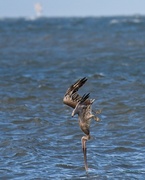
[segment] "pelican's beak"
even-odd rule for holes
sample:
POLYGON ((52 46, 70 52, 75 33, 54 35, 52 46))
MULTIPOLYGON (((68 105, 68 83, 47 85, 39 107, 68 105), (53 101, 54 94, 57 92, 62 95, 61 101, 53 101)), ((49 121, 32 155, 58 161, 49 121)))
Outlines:
POLYGON ((86 143, 86 139, 83 139, 83 136, 82 139, 82 145, 84 157, 85 167, 86 172, 88 170, 87 159, 87 152, 86 143))

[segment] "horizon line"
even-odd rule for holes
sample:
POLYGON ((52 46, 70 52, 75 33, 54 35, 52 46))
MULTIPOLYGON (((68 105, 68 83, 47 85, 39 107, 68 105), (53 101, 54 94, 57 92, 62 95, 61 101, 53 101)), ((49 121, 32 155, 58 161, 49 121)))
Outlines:
POLYGON ((65 16, 61 15, 55 15, 57 16, 51 15, 43 15, 39 16, 35 15, 29 16, 0 16, 0 19, 13 19, 18 18, 16 19, 20 18, 18 19, 25 18, 31 18, 29 19, 34 18, 38 19, 41 18, 93 18, 108 17, 141 17, 145 16, 145 14, 133 13, 135 14, 120 14, 116 15, 118 14, 114 15, 116 14, 112 15, 114 14, 110 15, 63 15, 65 16))

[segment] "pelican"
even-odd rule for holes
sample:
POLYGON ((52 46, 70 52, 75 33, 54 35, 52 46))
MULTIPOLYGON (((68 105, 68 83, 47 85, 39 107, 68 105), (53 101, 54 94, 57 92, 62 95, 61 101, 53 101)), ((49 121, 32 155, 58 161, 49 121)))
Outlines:
POLYGON ((63 100, 64 104, 65 104, 73 108, 72 114, 72 118, 75 114, 78 114, 79 124, 80 128, 84 133, 86 135, 81 138, 83 154, 84 156, 85 169, 86 171, 88 170, 87 159, 87 153, 86 142, 91 138, 90 133, 90 122, 92 118, 97 121, 99 121, 99 118, 95 116, 92 112, 92 105, 95 100, 96 99, 89 99, 89 92, 88 94, 84 94, 82 97, 77 93, 80 87, 84 85, 87 80, 87 78, 85 77, 81 79, 80 79, 77 81, 72 85, 68 88, 64 96, 63 100))

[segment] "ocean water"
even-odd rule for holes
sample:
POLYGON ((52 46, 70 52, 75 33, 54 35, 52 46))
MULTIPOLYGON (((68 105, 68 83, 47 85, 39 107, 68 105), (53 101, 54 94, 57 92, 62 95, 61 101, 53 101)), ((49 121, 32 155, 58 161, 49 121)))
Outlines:
POLYGON ((48 18, 30 19, 26 18, 12 19, 0 19, 0 179, 12 179, 16 180, 31 179, 46 179, 69 180, 88 179, 92 180, 97 179, 102 180, 123 179, 132 180, 145 179, 145 17, 141 16, 130 16, 130 17, 62 18, 48 18), (78 121, 77 116, 73 118, 71 116, 72 109, 63 104, 62 99, 67 88, 78 79, 86 76, 88 79, 87 83, 80 89, 79 93, 81 94, 90 92, 90 97, 96 99, 93 105, 93 110, 102 110, 99 123, 92 120, 91 125, 91 140, 87 142, 88 165, 89 167, 88 173, 85 172, 81 142, 81 138, 83 134, 78 125, 78 121))

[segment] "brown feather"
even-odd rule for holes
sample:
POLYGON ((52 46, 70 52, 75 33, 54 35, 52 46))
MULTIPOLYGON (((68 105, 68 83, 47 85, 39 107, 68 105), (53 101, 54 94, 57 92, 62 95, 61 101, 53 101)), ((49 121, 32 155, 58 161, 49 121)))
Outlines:
POLYGON ((64 96, 63 100, 64 104, 65 104, 73 108, 75 108, 77 104, 81 99, 82 97, 76 92, 80 89, 79 88, 83 86, 87 80, 87 78, 85 77, 81 79, 80 79, 74 83, 74 84, 69 87, 64 96))

